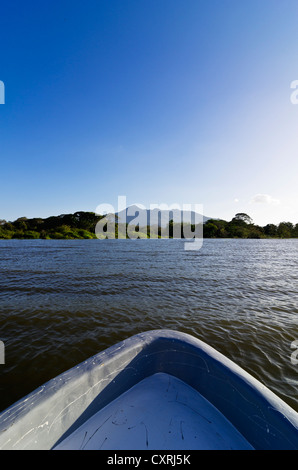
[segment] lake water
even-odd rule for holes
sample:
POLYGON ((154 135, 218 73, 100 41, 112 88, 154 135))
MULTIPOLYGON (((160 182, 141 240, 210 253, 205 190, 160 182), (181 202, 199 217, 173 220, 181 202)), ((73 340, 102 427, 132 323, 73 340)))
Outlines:
POLYGON ((0 338, 5 344, 5 364, 0 365, 0 411, 48 380, 109 346, 134 334, 150 329, 169 328, 192 334, 220 351, 261 381, 298 411, 298 366, 291 361, 291 343, 298 338, 298 240, 246 240, 206 239, 200 251, 184 251, 184 240, 0 240, 0 338))

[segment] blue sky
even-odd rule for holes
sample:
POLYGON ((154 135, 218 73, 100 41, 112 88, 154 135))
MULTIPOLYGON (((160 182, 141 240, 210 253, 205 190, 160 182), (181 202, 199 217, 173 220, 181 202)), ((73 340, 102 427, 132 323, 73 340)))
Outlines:
POLYGON ((19 217, 44 217, 83 210, 93 211, 102 203, 112 204, 117 209, 118 196, 126 196, 128 205, 138 203, 150 208, 150 204, 202 204, 206 216, 230 220, 238 212, 247 212, 256 224, 278 223, 284 220, 298 223, 298 106, 291 102, 291 82, 298 79, 298 0, 128 0, 20 1, 1 1, 0 28, 0 79, 5 85, 5 104, 0 105, 0 156, 1 160, 0 219, 13 220, 19 217))

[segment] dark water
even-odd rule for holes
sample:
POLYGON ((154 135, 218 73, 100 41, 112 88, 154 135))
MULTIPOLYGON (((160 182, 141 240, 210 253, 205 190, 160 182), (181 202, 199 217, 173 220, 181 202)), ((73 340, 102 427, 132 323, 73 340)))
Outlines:
POLYGON ((0 366, 0 411, 51 378, 111 345, 136 333, 157 328, 170 328, 189 333, 208 343, 237 363, 261 381, 298 411, 298 366, 291 363, 291 343, 298 338, 298 240, 205 240, 201 251, 185 251, 183 240, 0 240, 0 338, 5 344, 5 364, 0 366))

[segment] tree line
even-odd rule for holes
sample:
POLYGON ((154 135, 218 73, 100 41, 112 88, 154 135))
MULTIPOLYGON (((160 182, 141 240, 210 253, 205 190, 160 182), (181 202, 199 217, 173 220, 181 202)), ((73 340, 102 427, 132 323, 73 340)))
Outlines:
POLYGON ((278 224, 269 224, 262 226, 255 225, 247 214, 239 213, 229 222, 223 220, 209 219, 204 225, 204 238, 253 238, 257 239, 266 238, 298 238, 298 223, 294 225, 292 222, 282 222, 278 224))
MULTIPOLYGON (((66 214, 44 218, 30 218, 22 217, 13 222, 9 222, 4 220, 0 220, 0 238, 3 239, 74 239, 93 239, 97 238, 95 232, 96 225, 104 216, 89 212, 82 211, 71 214, 66 214)), ((237 213, 230 222, 220 219, 210 219, 203 224, 203 238, 253 238, 257 239, 266 238, 298 238, 298 223, 294 225, 292 222, 282 222, 278 224, 268 224, 262 227, 254 224, 251 218, 246 213, 237 213)), ((150 226, 144 227, 137 227, 134 231, 139 232, 140 238, 161 237, 172 238, 177 235, 177 225, 171 220, 165 230, 160 227, 156 227, 154 232, 150 226)), ((185 233, 183 223, 178 228, 179 238, 183 238, 185 233)), ((118 225, 116 220, 115 238, 118 238, 118 225)), ((190 229, 195 232, 195 227, 193 224, 190 229)))
POLYGON ((95 233, 95 229, 96 223, 104 216, 99 216, 92 212, 82 212, 84 211, 71 214, 64 214, 57 216, 53 216, 46 218, 30 218, 22 217, 13 222, 8 222, 4 220, 0 220, 0 238, 10 239, 14 238, 25 239, 71 239, 96 238, 95 233))

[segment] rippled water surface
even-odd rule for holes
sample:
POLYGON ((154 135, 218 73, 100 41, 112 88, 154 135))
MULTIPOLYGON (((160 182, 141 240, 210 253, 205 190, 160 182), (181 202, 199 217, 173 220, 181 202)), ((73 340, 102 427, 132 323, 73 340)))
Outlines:
POLYGON ((298 338, 298 240, 205 240, 200 251, 185 251, 183 240, 0 240, 0 339, 5 343, 5 364, 0 366, 0 411, 51 378, 104 349, 134 334, 151 329, 168 328, 189 333, 206 342, 230 358, 261 381, 298 411, 298 366, 291 362, 291 343, 298 338))

